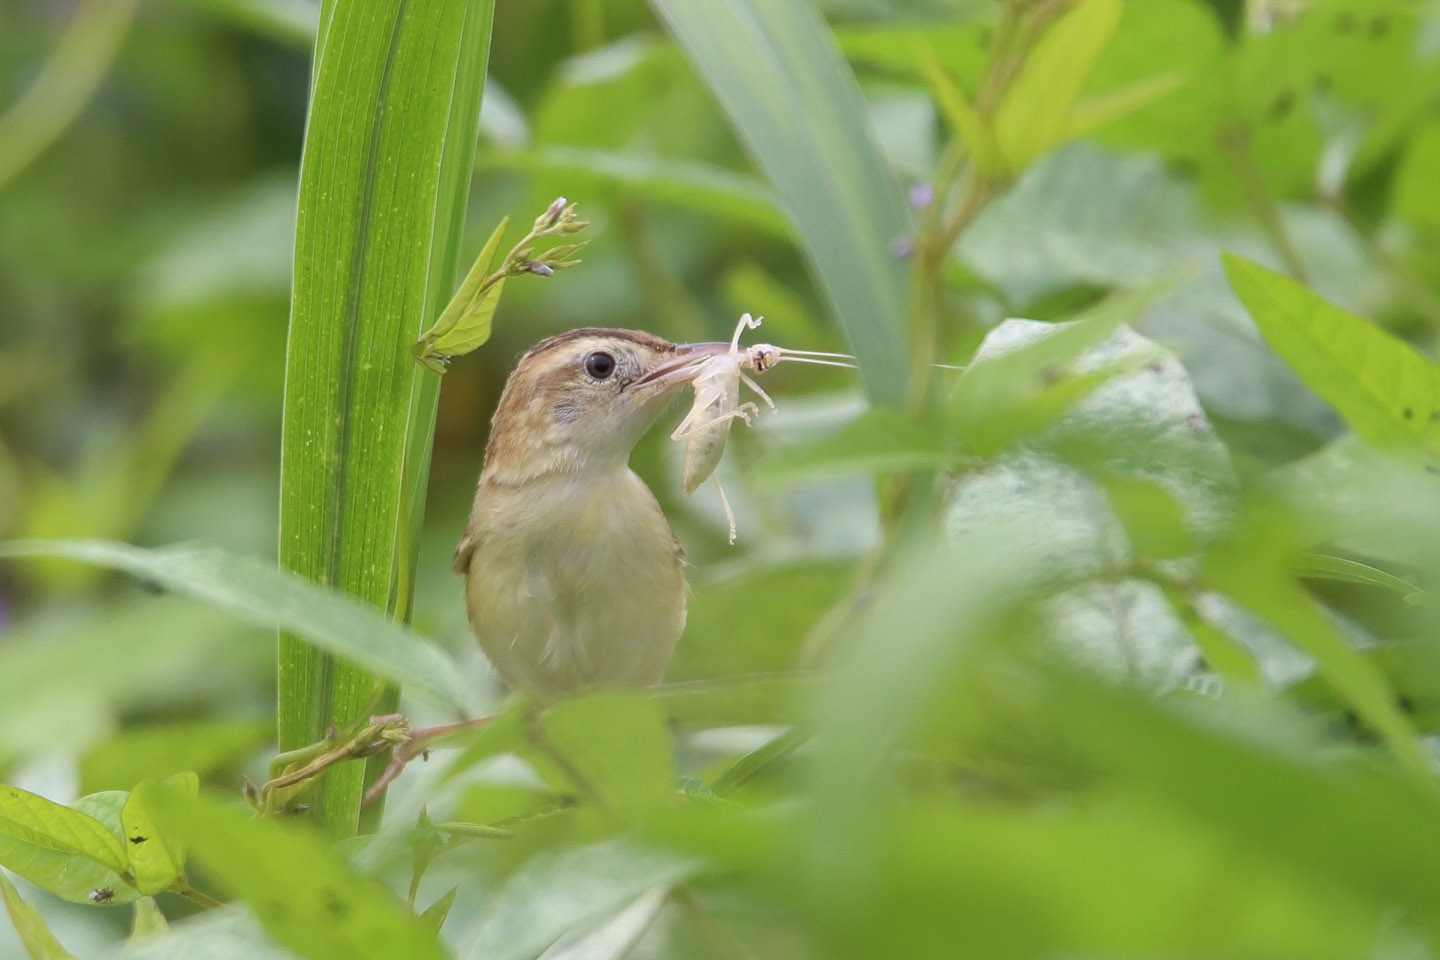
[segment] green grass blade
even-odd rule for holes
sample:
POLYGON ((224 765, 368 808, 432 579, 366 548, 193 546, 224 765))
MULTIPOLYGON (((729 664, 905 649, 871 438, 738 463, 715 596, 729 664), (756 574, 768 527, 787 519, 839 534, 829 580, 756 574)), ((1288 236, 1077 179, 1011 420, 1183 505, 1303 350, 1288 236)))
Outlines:
POLYGON ((867 392, 875 402, 896 406, 905 394, 904 322, 907 300, 903 266, 889 251, 893 241, 908 234, 909 223, 901 194, 867 130, 865 108, 857 83, 809 2, 767 2, 763 0, 652 0, 653 5, 706 81, 748 149, 773 186, 780 204, 796 226, 807 258, 858 361, 867 392))
MULTIPOLYGON (((324 6, 301 172, 283 438, 280 560, 284 567, 403 617, 409 593, 410 530, 417 527, 437 391, 433 376, 414 363, 408 348, 452 294, 460 223, 469 182, 493 7, 491 0, 417 5, 400 0, 337 0, 324 6)), ((368 671, 332 659, 294 636, 282 635, 278 670, 280 746, 288 750, 319 739, 330 722, 348 722, 372 702, 377 680, 368 671)), ((329 774, 313 808, 340 834, 354 831, 363 767, 351 763, 329 774)))

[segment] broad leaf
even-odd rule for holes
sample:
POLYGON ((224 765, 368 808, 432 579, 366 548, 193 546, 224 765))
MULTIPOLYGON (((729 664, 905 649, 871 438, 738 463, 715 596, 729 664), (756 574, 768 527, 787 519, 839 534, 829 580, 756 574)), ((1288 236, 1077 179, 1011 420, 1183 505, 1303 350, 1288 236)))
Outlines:
POLYGON ((0 783, 0 836, 46 850, 85 857, 113 870, 123 871, 127 868, 124 850, 105 826, 89 816, 34 794, 0 783))
POLYGON ((398 957, 440 960, 445 954, 434 938, 380 883, 355 873, 311 833, 270 822, 257 821, 206 798, 187 798, 175 791, 156 791, 150 799, 165 831, 182 839, 212 878, 244 898, 273 938, 311 960, 391 960, 398 957))
POLYGON ((49 930, 40 914, 34 907, 24 901, 5 875, 0 870, 0 892, 12 925, 31 960, 74 960, 74 956, 64 949, 49 930))
POLYGON ((459 956, 464 960, 529 960, 571 931, 586 931, 615 915, 652 888, 672 886, 697 872, 701 865, 697 859, 650 848, 625 839, 612 839, 576 849, 548 851, 532 858, 506 881, 466 940, 459 956))
MULTIPOLYGON (((39 888, 71 902, 99 906, 112 906, 130 903, 140 894, 123 876, 126 866, 115 867, 86 855, 26 841, 12 835, 0 833, 0 863, 39 888)), ((120 791, 109 791, 81 797, 63 816, 85 817, 90 823, 83 823, 83 828, 90 832, 97 823, 109 836, 115 848, 123 851, 119 813, 128 794, 120 791)), ((103 838, 95 836, 96 846, 110 846, 103 838)))
POLYGON ((184 874, 185 848, 180 838, 169 834, 157 820, 154 809, 155 797, 158 791, 175 791, 192 798, 198 793, 198 776, 191 773, 174 776, 165 782, 149 780, 137 784, 131 792, 121 812, 121 821, 134 884, 143 894, 152 895, 168 888, 184 874))

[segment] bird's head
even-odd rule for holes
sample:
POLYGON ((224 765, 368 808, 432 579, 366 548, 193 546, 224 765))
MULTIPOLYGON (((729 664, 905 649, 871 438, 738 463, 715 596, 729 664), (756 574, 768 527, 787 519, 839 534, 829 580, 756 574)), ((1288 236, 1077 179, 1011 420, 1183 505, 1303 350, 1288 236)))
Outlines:
POLYGON ((678 345, 641 331, 588 327, 556 335, 539 343, 522 357, 508 379, 494 416, 482 479, 511 485, 548 474, 623 466, 636 443, 682 386, 693 378, 696 361, 709 352, 711 344, 678 345))

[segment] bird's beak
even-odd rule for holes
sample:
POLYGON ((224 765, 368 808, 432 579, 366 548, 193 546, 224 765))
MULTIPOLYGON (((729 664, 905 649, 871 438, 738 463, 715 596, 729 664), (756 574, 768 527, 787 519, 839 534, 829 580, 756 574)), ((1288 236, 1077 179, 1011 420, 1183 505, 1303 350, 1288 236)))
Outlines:
POLYGON ((675 345, 673 357, 658 364, 631 385, 636 386, 652 386, 677 387, 689 382, 701 370, 701 362, 707 358, 728 353, 732 346, 727 342, 700 342, 675 345))

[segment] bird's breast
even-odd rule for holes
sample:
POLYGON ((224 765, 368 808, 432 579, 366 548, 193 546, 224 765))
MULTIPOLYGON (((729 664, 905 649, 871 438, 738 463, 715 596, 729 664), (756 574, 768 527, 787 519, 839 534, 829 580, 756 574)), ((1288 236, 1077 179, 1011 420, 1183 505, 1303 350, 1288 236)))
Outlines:
POLYGON ((477 503, 477 547, 467 575, 467 606, 476 636, 503 678, 512 685, 547 693, 594 685, 645 685, 659 681, 684 624, 685 594, 681 562, 671 530, 653 496, 638 477, 627 469, 602 478, 557 478, 542 483, 484 491, 477 503))

